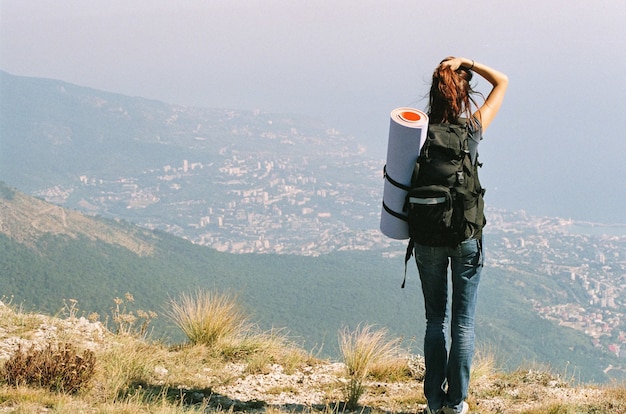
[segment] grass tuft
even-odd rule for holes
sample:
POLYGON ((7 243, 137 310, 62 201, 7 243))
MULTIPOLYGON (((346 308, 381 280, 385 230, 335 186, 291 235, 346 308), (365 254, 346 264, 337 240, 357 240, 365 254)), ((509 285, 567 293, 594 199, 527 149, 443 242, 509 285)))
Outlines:
POLYGON ((174 324, 180 328, 192 344, 202 344, 211 347, 222 341, 231 341, 238 335, 248 330, 250 325, 246 316, 240 308, 236 298, 228 294, 198 289, 194 295, 181 294, 179 299, 170 301, 170 309, 167 314, 174 324))
POLYGON ((389 364, 398 361, 400 339, 387 340, 387 333, 386 329, 374 330, 372 325, 358 326, 353 332, 346 328, 339 332, 339 345, 341 354, 346 367, 347 375, 349 380, 344 389, 346 408, 352 410, 358 408, 358 401, 365 391, 364 380, 375 371, 378 372, 385 371, 382 367, 389 366, 389 364))

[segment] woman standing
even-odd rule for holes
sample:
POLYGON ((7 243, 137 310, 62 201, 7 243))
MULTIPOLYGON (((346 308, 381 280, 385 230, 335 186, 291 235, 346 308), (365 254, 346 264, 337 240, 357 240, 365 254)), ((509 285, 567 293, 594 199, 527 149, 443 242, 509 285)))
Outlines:
MULTIPOLYGON (((475 234, 455 246, 435 246, 416 244, 414 250, 424 296, 426 316, 426 331, 424 345, 426 368, 424 392, 428 402, 427 413, 455 414, 465 414, 469 412, 467 398, 472 358, 474 353, 474 317, 478 288, 483 262, 481 234, 475 234), (452 273, 452 308, 448 310, 448 265, 452 273), (446 344, 449 325, 451 341, 448 351, 446 344)), ((484 133, 496 116, 501 106, 508 84, 507 75, 471 59, 448 57, 442 61, 433 73, 428 112, 430 124, 459 124, 463 118, 467 120, 471 161, 476 162, 477 147, 484 133), (474 72, 492 84, 492 89, 482 105, 476 106, 470 82, 474 72)))

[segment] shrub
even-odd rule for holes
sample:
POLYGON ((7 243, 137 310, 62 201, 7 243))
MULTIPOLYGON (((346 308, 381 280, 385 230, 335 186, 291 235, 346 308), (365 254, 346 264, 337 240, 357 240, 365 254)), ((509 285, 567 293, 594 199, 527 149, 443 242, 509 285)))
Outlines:
POLYGON ((81 356, 74 346, 68 343, 53 345, 49 343, 44 349, 37 349, 33 346, 26 352, 19 348, 15 353, 5 364, 2 370, 2 377, 7 384, 14 386, 24 385, 39 386, 56 392, 75 393, 87 386, 94 374, 95 364, 95 355, 91 350, 85 350, 81 356))

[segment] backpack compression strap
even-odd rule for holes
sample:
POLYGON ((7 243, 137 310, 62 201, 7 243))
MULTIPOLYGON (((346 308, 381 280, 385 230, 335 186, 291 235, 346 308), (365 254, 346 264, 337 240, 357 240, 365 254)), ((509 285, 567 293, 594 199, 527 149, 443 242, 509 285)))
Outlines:
POLYGON ((407 216, 404 215, 400 213, 394 211, 388 206, 386 204, 383 199, 382 205, 386 212, 395 217, 404 221, 406 221, 408 220, 407 216))
POLYGON ((383 170, 384 176, 384 178, 396 187, 400 188, 406 191, 410 191, 411 187, 400 183, 391 178, 388 174, 386 169, 386 165, 385 165, 383 170))
MULTIPOLYGON (((384 179, 385 179, 391 184, 396 187, 408 192, 411 187, 400 183, 393 179, 389 176, 386 170, 386 164, 383 170, 384 175, 384 179)), ((383 199, 382 205, 386 212, 395 217, 401 220, 406 221, 408 220, 407 216, 398 212, 394 211, 388 206, 386 204, 383 199)))

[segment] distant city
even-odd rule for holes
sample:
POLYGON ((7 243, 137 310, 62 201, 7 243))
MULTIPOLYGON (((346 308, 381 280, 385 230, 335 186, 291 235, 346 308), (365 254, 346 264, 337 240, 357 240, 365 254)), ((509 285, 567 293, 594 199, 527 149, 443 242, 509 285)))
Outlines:
MULTIPOLYGON (((558 283, 561 290, 545 297, 544 302, 532 300, 535 310, 545 318, 555 320, 560 324, 583 332, 592 338, 593 344, 626 360, 626 226, 601 225, 596 223, 581 223, 566 219, 530 217, 522 211, 514 213, 501 211, 490 211, 490 224, 487 239, 491 241, 489 265, 502 268, 548 276, 558 283)), ((608 371, 616 367, 607 367, 608 371)))

